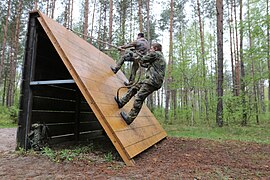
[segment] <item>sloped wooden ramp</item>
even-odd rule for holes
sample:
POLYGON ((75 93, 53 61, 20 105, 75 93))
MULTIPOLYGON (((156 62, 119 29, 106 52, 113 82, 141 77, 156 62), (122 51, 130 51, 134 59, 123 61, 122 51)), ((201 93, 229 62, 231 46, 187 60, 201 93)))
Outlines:
POLYGON ((133 104, 133 100, 120 110, 118 108, 114 100, 118 88, 123 86, 123 82, 127 80, 125 76, 121 71, 115 74, 111 71, 110 66, 115 64, 114 60, 91 45, 69 30, 40 12, 38 12, 39 16, 37 18, 53 45, 69 72, 81 92, 100 123, 122 158, 127 165, 134 165, 134 162, 132 158, 156 143, 166 137, 167 135, 159 123, 147 107, 144 105, 140 113, 133 123, 128 127, 119 114, 122 111, 128 112, 131 108, 133 104))

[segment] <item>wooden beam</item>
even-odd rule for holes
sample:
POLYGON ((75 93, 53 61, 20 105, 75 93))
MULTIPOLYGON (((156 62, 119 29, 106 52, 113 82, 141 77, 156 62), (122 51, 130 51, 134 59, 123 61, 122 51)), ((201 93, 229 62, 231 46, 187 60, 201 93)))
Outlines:
POLYGON ((28 32, 27 36, 28 36, 26 44, 26 51, 24 59, 23 75, 22 79, 20 103, 20 109, 21 109, 18 120, 17 142, 17 148, 20 147, 27 149, 28 143, 28 133, 30 129, 31 124, 31 120, 32 98, 32 91, 30 87, 30 83, 32 76, 33 78, 34 65, 34 61, 36 54, 36 42, 37 38, 36 25, 36 19, 39 15, 38 13, 34 13, 30 15, 30 18, 28 26, 28 32))
POLYGON ((31 86, 36 85, 47 85, 62 84, 73 84, 76 82, 72 79, 68 79, 70 80, 55 80, 39 81, 31 81, 30 84, 31 86))
POLYGON ((81 96, 80 91, 77 87, 76 89, 76 102, 75 117, 75 124, 74 131, 75 137, 75 141, 79 141, 79 137, 80 131, 79 127, 80 123, 80 112, 81 96))

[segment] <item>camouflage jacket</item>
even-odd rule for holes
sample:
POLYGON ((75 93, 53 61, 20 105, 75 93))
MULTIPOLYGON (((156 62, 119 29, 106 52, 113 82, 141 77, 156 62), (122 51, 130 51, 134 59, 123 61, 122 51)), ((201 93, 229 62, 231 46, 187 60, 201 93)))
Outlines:
POLYGON ((144 38, 140 38, 136 40, 126 45, 125 45, 121 47, 125 49, 127 48, 134 47, 136 51, 137 50, 141 55, 146 55, 147 51, 149 50, 149 46, 148 41, 144 38))
POLYGON ((147 67, 146 78, 143 82, 151 85, 157 88, 158 89, 162 86, 165 74, 166 64, 164 57, 162 52, 158 51, 153 51, 155 52, 151 52, 141 58, 140 62, 141 62, 142 67, 147 67))

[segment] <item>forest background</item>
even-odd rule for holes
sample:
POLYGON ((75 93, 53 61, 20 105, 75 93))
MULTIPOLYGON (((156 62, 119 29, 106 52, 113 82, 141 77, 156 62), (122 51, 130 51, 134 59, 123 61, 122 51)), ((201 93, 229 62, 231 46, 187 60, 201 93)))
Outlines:
MULTIPOLYGON (((64 26, 77 32, 87 41, 116 60, 120 57, 120 53, 106 44, 94 39, 98 39, 117 46, 122 45, 134 40, 138 32, 143 32, 150 43, 159 42, 163 45, 164 53, 167 60, 167 73, 163 87, 148 98, 146 103, 165 128, 170 135, 200 137, 204 136, 219 137, 221 133, 226 138, 231 138, 230 135, 245 135, 244 140, 258 139, 256 141, 270 143, 269 131, 270 123, 270 91, 268 86, 270 79, 270 33, 269 0, 215 0, 172 0, 168 1, 140 0, 39 0, 0 0, 0 86, 0 98, 1 102, 0 127, 8 127, 16 124, 19 109, 20 87, 28 18, 28 12, 37 9, 41 11, 64 26)), ((130 71, 130 64, 126 64, 122 70, 128 75, 130 71)))

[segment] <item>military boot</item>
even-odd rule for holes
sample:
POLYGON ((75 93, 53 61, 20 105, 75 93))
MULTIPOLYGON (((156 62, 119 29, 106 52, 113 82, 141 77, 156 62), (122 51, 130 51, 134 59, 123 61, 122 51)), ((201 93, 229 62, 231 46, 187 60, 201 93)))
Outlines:
POLYGON ((125 112, 120 112, 120 114, 124 120, 127 124, 128 125, 129 125, 134 121, 128 117, 125 112))
POLYGON ((122 103, 121 102, 115 95, 114 100, 115 100, 117 104, 119 109, 123 107, 125 105, 122 103))
POLYGON ((124 82, 125 87, 126 86, 129 86, 135 83, 132 81, 128 81, 130 82, 124 82))
POLYGON ((119 68, 110 66, 111 70, 116 74, 118 72, 119 68))

